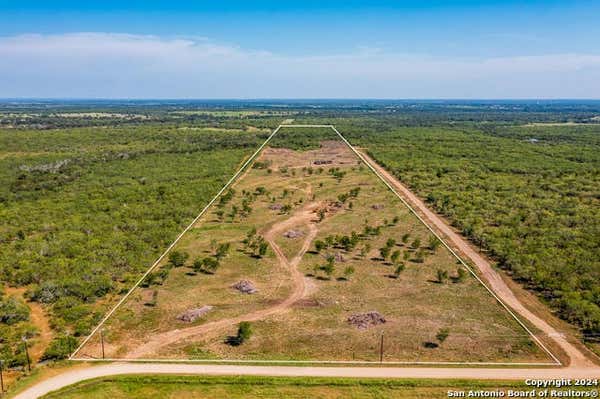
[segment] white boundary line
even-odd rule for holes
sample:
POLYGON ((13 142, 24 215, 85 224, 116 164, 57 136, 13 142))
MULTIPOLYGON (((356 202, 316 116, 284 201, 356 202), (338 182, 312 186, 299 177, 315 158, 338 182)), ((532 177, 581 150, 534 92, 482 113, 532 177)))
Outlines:
POLYGON ((255 360, 241 359, 237 360, 227 359, 140 359, 114 358, 107 358, 103 359, 97 358, 91 358, 87 359, 75 359, 73 360, 99 363, 106 362, 148 363, 190 363, 194 364, 198 363, 203 364, 218 363, 237 364, 251 364, 255 363, 260 364, 348 364, 372 365, 374 366, 381 365, 449 365, 458 366, 463 365, 478 366, 557 366, 552 362, 475 362, 427 361, 327 361, 295 360, 255 360))
POLYGON ((176 238, 133 286, 105 316, 100 322, 70 356, 68 360, 75 360, 74 357, 92 337, 103 325, 107 320, 125 301, 143 281, 156 267, 179 241, 185 233, 191 229, 191 228, 208 209, 217 199, 231 184, 259 153, 264 147, 280 129, 282 125, 279 125, 254 153, 240 168, 221 189, 193 220, 176 238))
POLYGON ((108 361, 183 363, 189 362, 226 363, 281 363, 296 364, 300 363, 315 364, 361 364, 416 365, 479 365, 548 366, 563 366, 560 361, 533 333, 517 316, 479 277, 472 269, 438 234, 387 181, 350 143, 333 125, 293 124, 280 124, 231 178, 198 215, 178 236, 135 284, 107 314, 70 356, 68 360, 97 362, 108 361), (452 254, 476 279, 517 322, 552 359, 555 363, 491 362, 387 362, 365 361, 306 361, 284 360, 216 360, 152 359, 134 359, 120 358, 102 359, 74 358, 83 347, 135 290, 143 281, 158 265, 170 251, 217 199, 235 180, 241 173, 254 159, 281 128, 287 127, 298 128, 331 128, 363 163, 385 184, 388 189, 394 193, 409 210, 452 254))

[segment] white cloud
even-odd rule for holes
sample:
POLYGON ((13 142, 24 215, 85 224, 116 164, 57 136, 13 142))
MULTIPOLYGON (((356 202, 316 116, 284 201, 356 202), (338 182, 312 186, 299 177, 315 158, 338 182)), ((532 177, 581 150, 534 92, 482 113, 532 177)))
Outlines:
POLYGON ((262 51, 253 51, 215 43, 205 38, 164 38, 153 36, 101 33, 79 33, 56 35, 24 35, 0 38, 0 97, 51 97, 194 98, 319 98, 354 97, 389 98, 597 98, 600 91, 600 54, 558 54, 539 56, 480 58, 439 57, 417 54, 392 54, 376 48, 360 47, 355 52, 316 56, 291 56, 262 51))

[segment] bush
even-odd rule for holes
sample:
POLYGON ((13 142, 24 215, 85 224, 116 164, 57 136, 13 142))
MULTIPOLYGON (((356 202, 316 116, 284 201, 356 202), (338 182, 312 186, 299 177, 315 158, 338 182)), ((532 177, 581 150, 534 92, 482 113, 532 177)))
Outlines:
POLYGON ((23 321, 27 321, 29 319, 30 309, 23 301, 11 296, 0 300, 0 322, 9 325, 13 325, 19 322, 23 321))
POLYGON ((45 352, 42 356, 40 360, 55 360, 64 359, 68 357, 77 346, 78 342, 76 338, 72 336, 68 335, 63 335, 53 339, 49 346, 45 352))
POLYGON ((180 267, 185 265, 185 263, 189 257, 189 253, 182 251, 172 251, 169 255, 169 263, 173 265, 175 267, 180 267))
POLYGON ((252 331, 250 322, 245 321, 239 323, 238 327, 237 336, 230 336, 226 339, 226 343, 232 346, 239 346, 251 337, 252 331))

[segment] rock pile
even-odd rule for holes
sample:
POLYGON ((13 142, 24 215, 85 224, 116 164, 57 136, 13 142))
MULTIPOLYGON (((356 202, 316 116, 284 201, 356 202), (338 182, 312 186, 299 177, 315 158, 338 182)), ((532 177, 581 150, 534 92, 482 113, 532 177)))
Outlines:
POLYGON ((303 236, 305 234, 301 231, 297 230, 289 230, 283 234, 284 236, 284 237, 292 239, 298 238, 303 236))
POLYGON ((354 314, 348 317, 347 322, 359 329, 366 329, 372 326, 380 325, 385 323, 386 321, 385 317, 376 311, 372 311, 364 313, 354 314))
POLYGON ((313 163, 315 165, 323 165, 332 164, 333 162, 332 160, 328 159, 316 159, 318 160, 314 160, 313 163))
POLYGON ((242 280, 231 286, 231 287, 243 293, 249 294, 253 294, 258 292, 258 291, 252 282, 248 280, 242 280))
POLYGON ((203 316, 213 309, 213 307, 209 305, 206 305, 199 308, 190 309, 181 314, 177 317, 177 319, 185 322, 193 322, 199 318, 203 316))

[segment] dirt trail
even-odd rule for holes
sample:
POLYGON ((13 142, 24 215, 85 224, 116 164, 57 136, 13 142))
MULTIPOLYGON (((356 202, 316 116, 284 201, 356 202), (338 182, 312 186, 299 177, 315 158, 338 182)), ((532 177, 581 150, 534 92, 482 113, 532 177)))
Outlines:
POLYGON ((314 210, 320 205, 316 203, 309 203, 296 212, 289 218, 274 224, 263 233, 264 238, 270 245, 277 257, 279 264, 290 272, 293 279, 293 286, 291 294, 284 300, 271 307, 235 317, 216 321, 197 326, 165 332, 153 336, 144 344, 135 348, 123 357, 131 359, 143 358, 156 353, 161 348, 185 339, 230 327, 243 321, 256 321, 286 310, 303 297, 305 290, 305 282, 303 274, 296 269, 303 256, 309 248, 318 231, 315 224, 312 220, 314 216, 314 210), (305 238, 300 251, 289 261, 275 241, 278 234, 285 230, 301 224, 307 224, 309 231, 305 238))
MULTIPOLYGON (((30 348, 30 355, 35 363, 39 360, 52 340, 53 334, 48 318, 44 309, 38 302, 26 302, 30 310, 30 322, 39 329, 39 335, 35 337, 35 343, 30 348)), ((24 299, 25 290, 27 289, 23 287, 17 288, 11 287, 7 287, 3 290, 9 295, 13 295, 24 299)))
POLYGON ((436 229, 441 232, 449 243, 473 261, 484 280, 496 295, 508 306, 540 330, 556 343, 566 354, 570 360, 570 367, 593 367, 594 365, 580 350, 566 340, 564 335, 559 332, 542 319, 527 309, 518 299, 488 261, 472 248, 466 240, 452 229, 442 218, 427 208, 424 202, 414 194, 391 174, 363 152, 359 151, 368 163, 401 195, 436 229))

